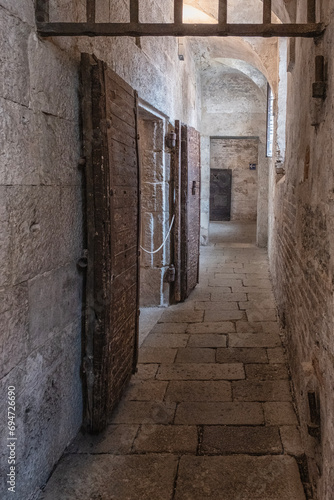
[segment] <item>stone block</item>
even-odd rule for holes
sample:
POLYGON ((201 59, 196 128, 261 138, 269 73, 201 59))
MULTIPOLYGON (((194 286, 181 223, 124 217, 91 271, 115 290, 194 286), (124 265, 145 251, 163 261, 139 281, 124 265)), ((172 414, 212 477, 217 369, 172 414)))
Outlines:
POLYGON ((185 348, 179 348, 175 361, 175 363, 215 363, 216 350, 211 348, 187 347, 185 348))
POLYGON ((82 309, 82 280, 74 263, 41 275, 29 281, 28 286, 29 314, 29 348, 32 350, 45 343, 46 339, 55 334, 55 331, 63 329, 66 325, 76 320, 80 321, 82 309))
POLYGON ((136 379, 132 378, 129 384, 123 397, 124 400, 129 401, 162 401, 164 397, 168 383, 166 382, 155 380, 144 380, 136 379))
POLYGON ((201 446, 201 450, 204 454, 215 455, 246 454, 272 454, 278 454, 282 453, 282 445, 278 427, 248 427, 244 426, 240 427, 228 426, 205 426, 203 432, 203 438, 201 446))
POLYGON ((140 307, 153 307, 161 305, 161 290, 163 279, 163 270, 159 268, 151 268, 141 267, 140 276, 141 277, 140 284, 140 307))
POLYGON ((178 405, 175 418, 175 423, 183 425, 262 425, 264 421, 262 408, 260 403, 216 402, 183 402, 178 405))
POLYGON ((105 431, 98 435, 92 435, 79 433, 75 439, 67 449, 66 452, 72 454, 94 454, 98 455, 103 454, 122 455, 131 453, 131 448, 138 431, 138 425, 109 425, 105 431))
POLYGON ((245 321, 237 321, 236 328, 238 333, 248 333, 252 332, 256 333, 260 333, 262 332, 270 334, 275 334, 275 333, 279 334, 280 331, 278 323, 275 321, 259 321, 255 322, 245 321))
POLYGON ((255 287, 259 289, 267 289, 271 290, 272 288, 272 284, 270 280, 268 279, 259 278, 257 279, 251 278, 247 278, 243 280, 243 285, 246 287, 255 287))
POLYGON ((4 9, 0 9, 0 24, 2 28, 0 35, 0 50, 2 57, 0 71, 0 96, 9 100, 28 107, 29 105, 29 88, 30 84, 28 54, 28 38, 32 28, 4 9))
POLYGON ((0 0, 0 6, 3 7, 10 13, 24 22, 28 23, 31 27, 35 27, 35 6, 33 0, 17 0, 15 3, 10 0, 0 0))
POLYGON ((0 177, 0 184, 7 185, 39 185, 39 169, 40 159, 37 140, 40 131, 37 116, 30 110, 26 107, 8 100, 0 98, 0 144, 4 144, 1 158, 0 177))
POLYGON ((228 302, 214 302, 208 301, 206 302, 196 302, 195 305, 195 310, 214 311, 234 311, 240 309, 238 308, 238 304, 239 303, 230 301, 228 302))
POLYGON ((146 401, 122 401, 117 408, 112 417, 110 423, 115 424, 163 424, 165 425, 173 422, 176 404, 170 402, 146 401))
POLYGON ((154 455, 126 456, 101 455, 97 456, 83 455, 69 455, 62 460, 41 496, 41 500, 58 500, 72 497, 73 499, 90 500, 94 498, 105 498, 121 500, 127 500, 131 498, 169 500, 173 492, 174 482, 177 466, 178 458, 168 455, 158 456, 154 455), (88 475, 87 470, 91 471, 88 475))
POLYGON ((7 288, 0 291, 0 315, 1 329, 2 333, 0 337, 0 378, 7 374, 25 358, 28 354, 29 323, 28 310, 28 288, 26 282, 11 288, 7 288))
POLYGON ((12 249, 11 246, 11 233, 9 219, 10 215, 7 206, 7 188, 4 186, 0 186, 0 287, 8 286, 11 282, 11 275, 12 271, 11 260, 12 249))
POLYGON ((267 363, 268 361, 266 349, 260 348, 233 348, 229 347, 224 349, 217 349, 216 361, 220 363, 235 363, 233 362, 242 363, 267 363))
POLYGON ((212 334, 206 333, 208 334, 198 334, 190 335, 188 343, 188 348, 192 347, 201 348, 217 348, 226 347, 227 343, 227 339, 226 335, 216 334, 212 334))
POLYGON ((168 401, 173 401, 177 402, 190 401, 196 402, 205 401, 232 401, 231 388, 231 383, 224 381, 192 381, 186 380, 184 381, 172 381, 169 383, 165 398, 168 401))
POLYGON ((183 363, 185 364, 177 363, 179 364, 174 363, 173 365, 161 365, 157 374, 156 378, 160 380, 236 380, 245 378, 243 365, 239 363, 231 364, 224 364, 224 365, 209 363, 198 364, 183 363))
POLYGON ((220 302, 233 301, 231 302, 238 301, 236 302, 243 301, 247 301, 247 297, 246 293, 240 293, 242 292, 234 293, 228 293, 222 292, 213 288, 211 294, 211 301, 216 301, 220 302))
POLYGON ((268 402, 264 404, 265 420, 267 425, 277 425, 281 426, 290 425, 296 426, 298 423, 297 419, 292 403, 286 402, 268 402))
POLYGON ((38 110, 48 114, 56 116, 77 122, 79 114, 78 90, 79 86, 78 67, 78 62, 72 59, 66 51, 61 51, 56 45, 49 41, 38 39, 37 35, 34 33, 30 35, 28 45, 30 77, 30 87, 31 105, 34 110, 38 110))
POLYGON ((141 347, 139 351, 139 363, 173 363, 175 359, 177 353, 177 349, 168 348, 164 347, 141 347))
POLYGON ((263 500, 305 500, 305 496, 299 473, 298 465, 292 457, 284 456, 276 456, 252 457, 245 455, 240 456, 218 457, 182 457, 180 462, 175 500, 201 500, 206 499, 211 500, 224 499, 248 500, 252 499, 263 500), (219 497, 216 496, 219 491, 219 497))
POLYGON ((269 309, 275 309, 276 307, 275 301, 269 298, 270 299, 263 299, 258 301, 254 300, 246 302, 239 302, 239 305, 240 309, 244 310, 257 310, 261 311, 269 309))
POLYGON ((285 364, 249 364, 245 367, 247 380, 248 379, 269 380, 288 379, 289 375, 285 364))
POLYGON ((229 334, 229 347, 240 347, 245 348, 262 347, 260 348, 269 347, 277 347, 281 346, 281 340, 278 334, 257 333, 238 333, 234 334, 229 334))
POLYGON ((160 364, 145 364, 139 363, 137 366, 137 371, 134 377, 136 380, 136 378, 144 380, 153 379, 155 378, 159 365, 160 364))
POLYGON ((264 322, 271 321, 275 322, 277 319, 277 314, 275 309, 258 310, 254 309, 252 310, 247 310, 246 312, 247 318, 249 322, 264 322))
POLYGON ((222 322, 210 323, 199 323, 189 324, 186 331, 191 334, 224 334, 231 333, 235 332, 235 327, 233 323, 229 321, 222 322))
POLYGON ((134 443, 133 450, 137 453, 158 453, 181 454, 196 454, 198 439, 198 435, 196 426, 190 426, 142 425, 134 443))
POLYGON ((171 348, 186 347, 188 341, 189 335, 187 334, 180 334, 176 335, 165 333, 167 334, 162 334, 150 333, 145 340, 142 347, 161 348, 165 347, 167 348, 171 348))
POLYGON ((290 401, 292 400, 289 382, 285 380, 269 381, 251 381, 248 380, 244 381, 232 382, 233 394, 233 401, 272 401, 276 402, 285 401, 290 401))

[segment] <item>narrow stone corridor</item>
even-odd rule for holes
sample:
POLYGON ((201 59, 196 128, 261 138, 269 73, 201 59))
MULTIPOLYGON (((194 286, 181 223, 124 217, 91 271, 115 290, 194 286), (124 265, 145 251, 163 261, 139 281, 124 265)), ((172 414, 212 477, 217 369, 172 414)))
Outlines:
POLYGON ((266 250, 257 248, 253 242, 253 225, 234 225, 238 233, 231 236, 231 226, 226 225, 230 232, 226 242, 219 240, 219 226, 213 228, 211 246, 201 248, 201 264, 200 283, 185 303, 167 308, 140 348, 139 368, 107 430, 102 436, 78 436, 60 461, 40 498, 44 500, 135 500, 306 500, 307 483, 298 429, 298 420, 294 410, 288 372, 277 319, 274 298, 269 274, 266 250))

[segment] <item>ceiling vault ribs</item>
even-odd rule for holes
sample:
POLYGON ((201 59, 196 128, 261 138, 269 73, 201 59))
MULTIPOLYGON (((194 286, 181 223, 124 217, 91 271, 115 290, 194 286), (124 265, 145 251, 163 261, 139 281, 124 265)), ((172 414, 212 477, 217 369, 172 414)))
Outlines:
POLYGON ((183 24, 183 0, 174 0, 174 23, 139 23, 139 0, 130 0, 130 22, 124 23, 95 23, 95 0, 86 0, 86 12, 87 22, 49 22, 49 0, 36 0, 36 24, 39 35, 43 37, 54 36, 88 36, 92 37, 105 36, 131 36, 135 37, 146 36, 190 36, 209 37, 214 36, 279 37, 316 37, 321 35, 326 27, 321 23, 316 23, 316 0, 308 0, 307 7, 307 23, 277 24, 271 22, 271 0, 263 0, 263 24, 239 24, 227 22, 227 0, 219 0, 218 19, 218 24, 183 24))

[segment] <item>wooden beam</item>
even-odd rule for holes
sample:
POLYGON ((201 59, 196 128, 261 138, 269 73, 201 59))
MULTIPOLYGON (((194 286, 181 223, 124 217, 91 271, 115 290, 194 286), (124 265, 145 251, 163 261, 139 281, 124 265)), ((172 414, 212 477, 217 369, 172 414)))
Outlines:
POLYGON ((273 37, 316 37, 321 35, 324 31, 325 27, 322 23, 314 24, 269 24, 265 25, 261 24, 227 24, 223 26, 208 24, 158 24, 114 23, 37 23, 37 29, 39 34, 44 37, 53 36, 87 36, 91 37, 106 36, 129 36, 133 37, 146 36, 171 36, 175 37, 190 36, 197 36, 204 37, 219 36, 224 37, 228 36, 273 37))
POLYGON ((130 0, 130 22, 133 23, 139 23, 139 4, 138 0, 130 0))
POLYGON ((316 21, 316 0, 307 0, 307 22, 310 23, 315 23, 316 21))
POLYGON ((174 24, 178 25, 182 25, 183 21, 183 0, 174 0, 174 24))
POLYGON ((46 23, 50 22, 49 21, 49 0, 36 0, 35 9, 35 14, 37 23, 41 22, 46 23))
POLYGON ((227 24, 227 0, 219 0, 218 22, 220 25, 224 25, 227 24))
POLYGON ((96 4, 96 0, 86 0, 86 14, 87 22, 90 23, 95 23, 96 4))
POLYGON ((271 0, 263 0, 263 23, 266 24, 271 24, 271 0))
POLYGON ((218 20, 219 25, 223 25, 227 24, 227 0, 219 0, 218 20))

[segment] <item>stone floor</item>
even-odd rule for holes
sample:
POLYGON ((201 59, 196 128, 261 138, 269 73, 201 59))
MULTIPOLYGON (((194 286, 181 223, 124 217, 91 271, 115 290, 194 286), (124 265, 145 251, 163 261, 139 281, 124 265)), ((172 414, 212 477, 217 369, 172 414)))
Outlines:
MULTIPOLYGON (((97 437, 79 435, 62 458, 41 497, 45 500, 205 500, 305 500, 306 476, 300 477, 303 466, 303 450, 300 443, 297 418, 291 396, 289 376, 279 332, 266 252, 244 241, 241 225, 235 235, 235 243, 227 242, 215 235, 214 244, 201 249, 201 266, 200 283, 185 303, 166 309, 141 346, 139 369, 105 433, 97 437)), ((233 231, 232 225, 227 225, 228 231, 233 231)))

